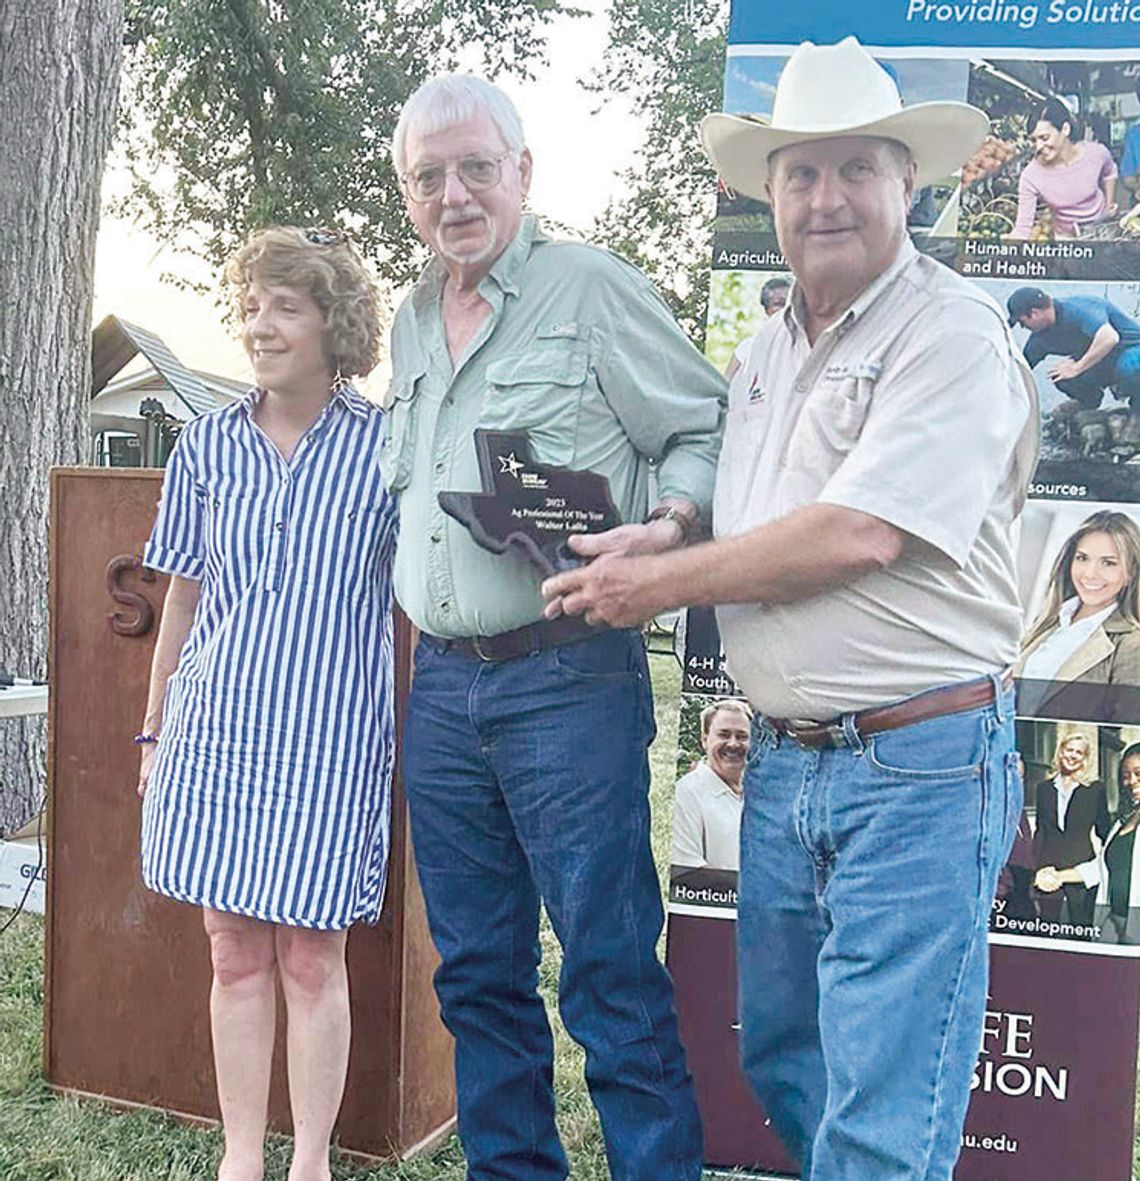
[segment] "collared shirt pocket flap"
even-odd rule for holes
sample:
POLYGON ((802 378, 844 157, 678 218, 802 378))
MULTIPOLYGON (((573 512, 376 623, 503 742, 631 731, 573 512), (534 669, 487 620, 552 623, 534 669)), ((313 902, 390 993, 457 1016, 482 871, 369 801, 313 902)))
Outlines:
POLYGON ((581 386, 586 378, 589 359, 588 350, 583 342, 561 338, 540 338, 532 350, 512 354, 487 365, 486 377, 489 384, 499 386, 540 385, 581 386))
POLYGON ((589 353, 585 342, 572 339, 540 339, 524 352, 513 353, 488 364, 486 371, 486 383, 479 424, 486 429, 504 431, 525 431, 530 441, 533 458, 541 462, 563 466, 571 464, 576 453, 580 409, 589 371, 589 353))

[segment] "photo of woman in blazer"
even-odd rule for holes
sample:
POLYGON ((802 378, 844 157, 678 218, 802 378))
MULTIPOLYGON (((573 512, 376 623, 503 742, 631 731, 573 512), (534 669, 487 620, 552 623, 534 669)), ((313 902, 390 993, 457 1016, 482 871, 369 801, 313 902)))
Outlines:
POLYGON ((1066 541, 1053 564, 1044 606, 1024 638, 1015 674, 1018 678, 1018 711, 1020 715, 1125 722, 1135 720, 1140 702, 1140 530, 1128 514, 1116 511, 1099 511, 1088 517, 1066 541))
POLYGON ((1067 911, 1067 922, 1081 926, 1092 927, 1099 875, 1097 854, 1109 831, 1110 824, 1105 789, 1100 781, 1090 781, 1088 770, 1091 750, 1088 739, 1078 733, 1065 739, 1058 746, 1051 768, 1052 775, 1035 786, 1036 824, 1033 847, 1036 870, 1034 881, 1041 917, 1055 921, 1061 921, 1063 906, 1067 911))

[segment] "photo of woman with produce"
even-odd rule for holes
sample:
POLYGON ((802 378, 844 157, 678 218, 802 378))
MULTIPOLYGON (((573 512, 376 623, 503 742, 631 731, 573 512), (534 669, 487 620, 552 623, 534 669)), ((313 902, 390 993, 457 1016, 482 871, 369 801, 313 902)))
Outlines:
POLYGON ((1128 121, 1136 115, 1133 78, 1136 62, 999 60, 972 63, 969 100, 991 115, 991 135, 963 169, 959 231, 965 237, 1007 241, 1051 242, 1077 239, 1116 240, 1138 232, 1120 220, 1120 161, 1128 121))
POLYGON ((1029 239, 1039 206, 1044 205, 1051 215, 1055 237, 1076 237, 1081 228, 1114 216, 1118 212, 1115 197, 1118 169, 1109 151, 1101 142, 1081 139, 1075 129, 1075 120, 1063 103, 1056 99, 1049 99, 1034 109, 1028 120, 1029 136, 1034 155, 1032 161, 1024 167, 1019 178, 1017 217, 1011 236, 1015 240, 1029 239))

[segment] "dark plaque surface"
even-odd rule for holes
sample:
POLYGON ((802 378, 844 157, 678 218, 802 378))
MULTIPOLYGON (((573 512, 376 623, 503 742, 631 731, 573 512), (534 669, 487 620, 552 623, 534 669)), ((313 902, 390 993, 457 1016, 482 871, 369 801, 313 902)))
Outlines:
POLYGON ((533 461, 525 432, 501 432, 476 429, 474 435, 483 492, 440 492, 438 498, 443 510, 467 527, 476 543, 495 554, 514 551, 536 564, 545 576, 579 565, 581 561, 565 544, 572 534, 602 532, 622 524, 612 500, 606 478, 589 471, 574 471, 533 461))

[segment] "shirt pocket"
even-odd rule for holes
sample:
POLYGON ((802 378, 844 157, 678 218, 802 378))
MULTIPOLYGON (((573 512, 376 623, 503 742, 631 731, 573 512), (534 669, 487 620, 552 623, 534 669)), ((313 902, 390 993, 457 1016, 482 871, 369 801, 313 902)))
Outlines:
POLYGON ((580 408, 589 370, 589 352, 585 342, 571 338, 538 338, 526 351, 506 355, 488 365, 479 425, 487 430, 524 432, 530 441, 532 458, 540 462, 561 466, 569 466, 575 457, 580 408))
POLYGON ((756 404, 743 403, 732 407, 728 411, 718 464, 713 502, 713 522, 715 535, 719 537, 734 535, 758 523, 755 487, 762 443, 770 425, 767 399, 756 404))
POLYGON ((859 376, 824 382, 816 386, 808 395, 788 443, 787 467, 799 476, 809 477, 814 492, 818 492, 841 465, 860 437, 870 408, 875 382, 871 377, 859 376))
POLYGON ((385 417, 384 432, 380 449, 380 466, 383 479, 388 488, 394 492, 404 489, 410 480, 415 443, 415 421, 417 403, 417 386, 425 371, 415 370, 393 379, 391 402, 385 417))
POLYGON ((270 505, 270 493, 263 488, 243 485, 233 480, 217 480, 200 490, 206 521, 207 558, 218 569, 225 569, 240 583, 255 575, 260 568, 268 540, 267 527, 270 505))

